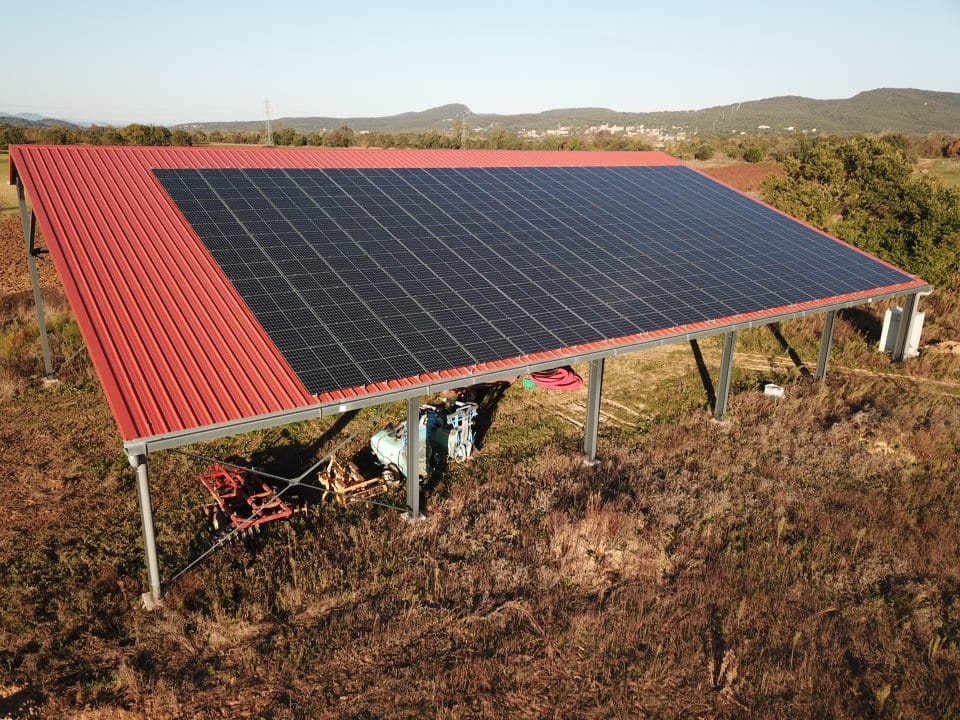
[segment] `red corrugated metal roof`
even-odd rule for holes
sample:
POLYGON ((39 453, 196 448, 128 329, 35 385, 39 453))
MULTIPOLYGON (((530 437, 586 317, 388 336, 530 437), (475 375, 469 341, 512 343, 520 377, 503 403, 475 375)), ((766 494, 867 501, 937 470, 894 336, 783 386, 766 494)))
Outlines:
MULTIPOLYGON (((152 168, 308 168, 680 165, 678 161, 662 153, 451 150, 375 150, 351 149, 98 147, 65 146, 11 146, 10 178, 21 178, 125 442, 293 410, 436 380, 438 373, 375 387, 349 389, 316 397, 309 394, 151 173, 152 168)), ((531 357, 454 371, 442 377, 466 377, 475 372, 531 362, 531 357)))

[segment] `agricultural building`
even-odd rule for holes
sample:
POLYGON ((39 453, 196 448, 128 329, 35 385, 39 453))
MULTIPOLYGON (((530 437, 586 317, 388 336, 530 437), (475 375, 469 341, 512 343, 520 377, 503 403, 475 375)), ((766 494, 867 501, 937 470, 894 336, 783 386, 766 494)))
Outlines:
MULTIPOLYGON (((46 250, 56 267, 116 420, 125 452, 136 469, 150 587, 144 600, 158 602, 161 590, 149 489, 148 460, 151 453, 245 432, 405 399, 412 428, 422 396, 472 384, 506 379, 579 361, 590 362, 584 448, 586 462, 596 462, 600 396, 605 358, 720 333, 724 338, 715 414, 725 414, 737 330, 812 314, 825 317, 817 375, 825 375, 835 312, 844 308, 902 295, 907 298, 893 353, 900 360, 920 295, 931 288, 923 281, 700 174, 663 153, 234 148, 88 147, 13 146, 9 182, 17 185, 40 327, 44 327, 36 268, 37 253, 46 250), (43 231, 45 248, 37 247, 37 226, 43 231)), ((420 514, 419 483, 407 479, 407 506, 414 519, 420 514)), ((414 432, 406 447, 408 468, 417 460, 418 441, 414 432)), ((53 372, 43 332, 46 370, 53 372)))

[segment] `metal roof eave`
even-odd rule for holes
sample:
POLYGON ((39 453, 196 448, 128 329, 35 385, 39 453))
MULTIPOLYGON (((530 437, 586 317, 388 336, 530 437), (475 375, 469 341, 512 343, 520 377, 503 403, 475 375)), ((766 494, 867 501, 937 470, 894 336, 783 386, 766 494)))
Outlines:
POLYGON ((830 302, 808 308, 786 310, 761 317, 716 324, 712 327, 661 335, 622 345, 556 356, 542 361, 523 363, 473 374, 373 393, 354 398, 317 404, 239 420, 169 433, 125 442, 123 446, 126 455, 136 456, 304 421, 317 419, 345 412, 460 388, 466 385, 500 381, 570 363, 618 356, 675 343, 768 325, 774 323, 858 306, 885 299, 932 292, 933 285, 921 284, 873 293, 866 293, 859 297, 830 302))

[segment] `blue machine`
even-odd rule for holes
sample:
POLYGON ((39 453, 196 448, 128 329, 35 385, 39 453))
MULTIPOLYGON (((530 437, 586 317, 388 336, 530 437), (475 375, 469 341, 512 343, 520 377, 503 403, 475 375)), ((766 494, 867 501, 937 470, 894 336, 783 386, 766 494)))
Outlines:
MULTIPOLYGON (((419 478, 427 478, 436 466, 445 461, 463 462, 471 456, 474 446, 473 422, 477 415, 477 404, 456 401, 442 406, 425 405, 420 407, 419 430, 420 443, 419 478)), ((381 430, 371 437, 370 446, 380 464, 385 468, 407 477, 406 458, 407 427, 405 420, 392 429, 381 430)))

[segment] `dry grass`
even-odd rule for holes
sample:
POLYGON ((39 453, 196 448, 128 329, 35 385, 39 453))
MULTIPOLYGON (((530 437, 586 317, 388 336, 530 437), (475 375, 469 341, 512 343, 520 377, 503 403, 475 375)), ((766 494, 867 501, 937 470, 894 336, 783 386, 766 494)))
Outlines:
POLYGON ((726 157, 711 161, 690 163, 713 178, 754 196, 758 193, 762 182, 766 177, 772 174, 781 174, 785 171, 780 163, 748 163, 742 162, 732 163, 726 157))
MULTIPOLYGON (((960 487, 960 414, 956 403, 932 394, 905 395, 882 377, 836 375, 825 387, 798 381, 781 402, 750 391, 734 396, 735 419, 728 427, 712 425, 676 388, 697 385, 691 369, 657 391, 647 386, 644 402, 671 416, 627 430, 604 425, 599 470, 581 466, 578 429, 560 420, 546 433, 518 422, 530 391, 508 391, 483 449, 470 464, 455 468, 428 497, 429 521, 406 527, 389 511, 358 509, 301 516, 251 545, 228 548, 172 588, 164 610, 150 614, 135 609, 141 574, 135 502, 122 458, 103 452, 113 434, 101 398, 87 389, 21 396, 4 407, 24 413, 16 432, 44 440, 29 445, 32 462, 14 472, 20 483, 5 489, 0 652, 11 681, 31 689, 45 716, 156 718, 238 716, 283 718, 504 717, 951 717, 960 712, 954 690, 960 682, 960 487)), ((164 568, 180 565, 203 544, 194 466, 176 455, 153 459, 164 568)), ((279 446, 304 447, 324 429, 310 424, 270 440, 279 446)), ((7 433, 3 462, 13 468, 21 454, 7 433)), ((611 377, 626 378, 631 369, 611 366, 611 377)))
MULTIPOLYGON (((731 423, 715 425, 689 347, 677 346, 607 361, 599 469, 583 467, 580 451, 584 390, 567 394, 510 387, 497 405, 482 448, 470 463, 452 468, 426 494, 428 521, 410 527, 382 508, 327 509, 299 516, 245 545, 227 547, 170 587, 164 609, 150 614, 138 608, 143 574, 135 492, 105 402, 81 352, 74 377, 49 390, 39 389, 30 302, 12 295, 3 308, 4 369, 15 386, 0 401, 0 491, 0 717, 149 718, 220 717, 311 718, 960 717, 960 402, 960 356, 928 352, 896 369, 868 343, 877 316, 841 315, 827 384, 801 378, 788 353, 814 361, 820 321, 807 319, 740 334, 731 423), (761 378, 787 383, 787 397, 778 401, 756 391, 761 378)), ((168 576, 208 545, 197 463, 169 452, 151 458, 162 567, 168 576)), ((241 455, 290 476, 332 444, 330 419, 209 444, 205 452, 241 455)), ((930 299, 927 341, 956 339, 958 297, 945 293, 930 299)), ((47 311, 60 358, 72 332, 61 301, 51 294, 47 311)), ((707 365, 716 373, 716 339, 700 343, 707 365)), ((371 417, 368 410, 339 429, 350 435, 371 417)), ((346 452, 362 453, 362 436, 346 452)))
POLYGON ((949 187, 960 188, 960 160, 951 158, 938 158, 936 159, 925 159, 921 160, 917 163, 916 172, 922 175, 928 174, 937 178, 945 185, 949 187))
POLYGON ((9 185, 9 153, 5 150, 0 151, 0 216, 19 214, 19 205, 15 186, 9 185))
MULTIPOLYGON (((41 346, 32 293, 22 292, 6 296, 0 308, 0 399, 9 399, 34 385, 44 374, 41 346)), ((79 329, 61 292, 47 289, 44 293, 44 311, 54 371, 61 380, 71 385, 80 385, 96 381, 79 329)))

